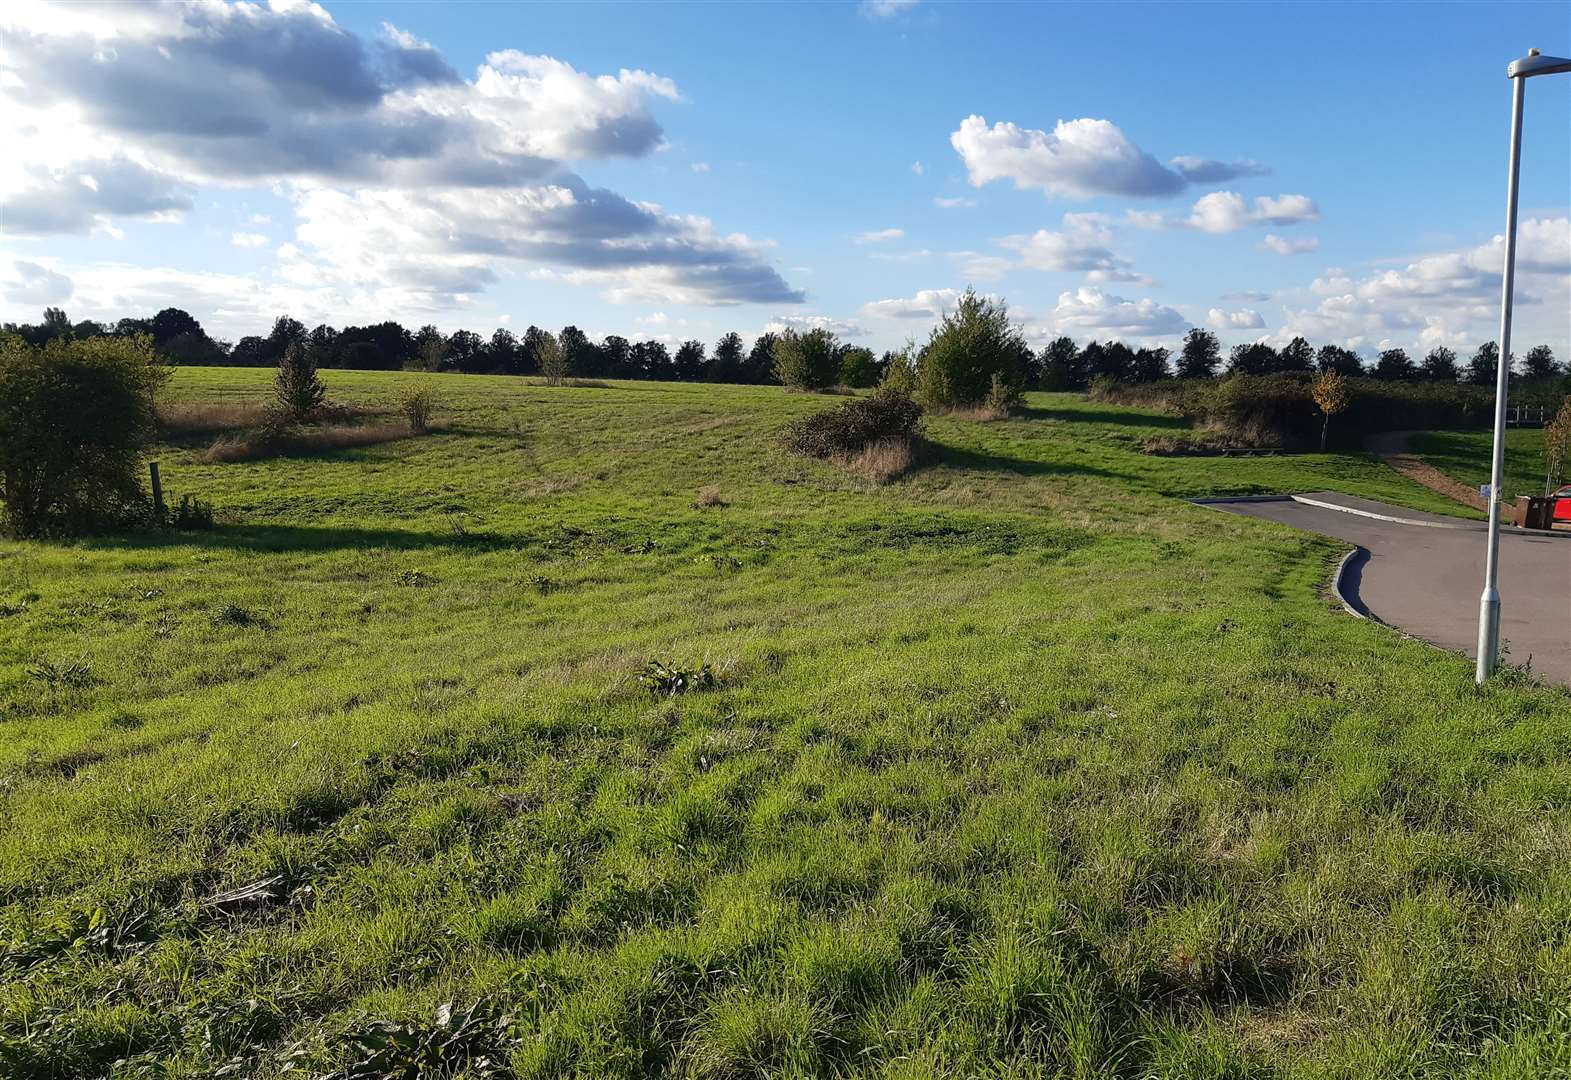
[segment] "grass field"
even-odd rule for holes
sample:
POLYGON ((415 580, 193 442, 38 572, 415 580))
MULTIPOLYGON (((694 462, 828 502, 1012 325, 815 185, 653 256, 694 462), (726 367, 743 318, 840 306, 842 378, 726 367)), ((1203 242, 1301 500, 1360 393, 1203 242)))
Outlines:
MULTIPOLYGON (((1511 672, 1479 692, 1467 661, 1343 614, 1323 593, 1339 548, 1279 526, 1188 505, 1183 496, 1329 488, 1440 511, 1447 503, 1361 454, 1214 460, 1146 457, 1137 445, 1174 420, 1061 395, 1030 395, 1026 415, 1000 423, 934 419, 930 463, 884 488, 777 450, 779 428, 830 400, 769 389, 662 384, 545 388, 514 379, 327 373, 338 400, 372 405, 423 379, 448 403, 434 435, 319 457, 201 465, 202 442, 160 449, 166 491, 209 498, 228 522, 214 532, 0 546, 0 1075, 33 1077, 428 1075, 574 1076, 1527 1077, 1571 1071, 1571 696, 1511 672), (637 678, 647 660, 714 670, 714 688, 657 698, 637 678), (255 881, 258 896, 209 901, 255 881)), ((178 370, 171 393, 187 402, 236 402, 265 392, 267 371, 178 370)))
MULTIPOLYGON (((1488 430, 1417 432, 1409 440, 1410 449, 1441 471, 1475 489, 1490 481, 1492 432, 1488 430)), ((1512 499, 1519 495, 1543 495, 1545 482, 1544 435, 1542 428, 1512 428, 1507 430, 1503 486, 1506 497, 1512 499)))

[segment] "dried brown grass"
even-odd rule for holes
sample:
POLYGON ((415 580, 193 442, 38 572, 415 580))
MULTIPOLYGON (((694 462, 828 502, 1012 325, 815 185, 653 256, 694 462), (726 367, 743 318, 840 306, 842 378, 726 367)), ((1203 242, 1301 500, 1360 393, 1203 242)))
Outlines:
POLYGON ((186 402, 161 404, 158 409, 159 420, 165 432, 172 435, 194 435, 233 431, 261 425, 267 417, 267 403, 258 401, 240 402, 186 402))
POLYGON ((702 508, 723 507, 727 505, 722 496, 719 488, 711 486, 700 490, 695 501, 695 506, 702 508))
POLYGON ((283 456, 303 456, 372 445, 411 437, 415 433, 406 421, 365 425, 327 424, 273 431, 260 429, 226 435, 214 442, 202 456, 204 463, 233 463, 283 456))
POLYGON ((974 404, 954 406, 939 410, 940 414, 957 420, 989 422, 1007 419, 1010 414, 1007 408, 999 405, 983 402, 974 404))
POLYGON ((916 450, 911 439, 885 439, 871 443, 858 453, 835 458, 836 463, 867 480, 879 484, 886 483, 910 469, 916 461, 916 450))

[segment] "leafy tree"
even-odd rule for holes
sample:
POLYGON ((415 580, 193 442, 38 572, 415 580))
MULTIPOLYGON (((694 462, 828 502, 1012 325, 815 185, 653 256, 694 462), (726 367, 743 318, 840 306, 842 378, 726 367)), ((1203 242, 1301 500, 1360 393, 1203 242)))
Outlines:
POLYGON ((1422 378, 1435 381, 1454 382, 1458 379, 1459 371, 1455 352, 1446 346, 1437 346, 1428 353, 1422 362, 1420 370, 1422 378))
POLYGON ((71 339, 60 337, 39 348, 14 335, 0 335, 0 487, 7 529, 20 538, 81 532, 115 523, 141 506, 140 451, 157 431, 156 395, 168 374, 153 352, 151 337, 71 339))
POLYGON ((1100 377, 1122 382, 1131 380, 1133 371, 1134 353, 1128 346, 1119 341, 1112 341, 1105 346, 1096 360, 1096 366, 1089 369, 1090 376, 1094 379, 1100 377))
POLYGON ((1089 382, 1081 352, 1071 337, 1061 335, 1043 348, 1038 360, 1038 369, 1040 373, 1040 386, 1043 390, 1054 391, 1083 390, 1089 382))
POLYGON ((157 350, 161 357, 170 363, 178 365, 203 365, 223 363, 227 358, 222 347, 202 332, 178 334, 164 342, 157 350))
POLYGON ((229 359, 230 365, 243 366, 266 366, 270 363, 265 358, 265 340, 258 336, 252 335, 241 338, 230 351, 229 359))
POLYGON ((665 379, 670 377, 672 363, 668 348, 661 341, 647 340, 636 343, 633 347, 632 361, 638 378, 655 379, 665 379))
POLYGON ((307 338, 307 346, 313 363, 319 368, 329 368, 337 366, 339 346, 337 330, 326 324, 321 324, 311 330, 307 338))
POLYGON ((84 339, 91 337, 108 335, 109 330, 105 325, 90 319, 85 319, 73 325, 73 338, 84 339))
POLYGON ((698 381, 704 378, 707 368, 706 350, 702 342, 695 340, 688 340, 683 342, 676 352, 673 365, 675 378, 680 381, 698 381))
POLYGON ((1135 352, 1130 377, 1134 382, 1154 382, 1168 377, 1169 350, 1164 347, 1143 347, 1135 352))
POLYGON ((764 384, 778 381, 774 374, 774 359, 773 352, 777 337, 775 333, 766 331, 755 340, 745 360, 742 381, 752 384, 764 384))
POLYGON ((275 417, 286 423, 295 423, 307 421, 321 408, 325 400, 325 389, 308 349, 300 342, 291 340, 279 362, 273 387, 275 417))
POLYGON ((485 345, 485 365, 487 370, 501 374, 514 375, 520 374, 522 356, 518 338, 507 328, 497 328, 485 345))
POLYGON ((886 352, 882 360, 882 372, 880 382, 880 389, 896 391, 907 396, 914 394, 918 384, 919 357, 918 348, 914 339, 909 339, 901 349, 886 352))
POLYGON ((1558 374, 1560 370, 1552 349, 1547 345, 1542 344, 1530 348, 1523 358, 1522 369, 1523 378, 1531 380, 1542 380, 1552 378, 1558 374))
POLYGON ((542 372, 541 358, 547 346, 546 341, 551 335, 546 331, 532 324, 526 330, 521 340, 521 374, 533 374, 542 372))
POLYGON ((604 361, 604 373, 612 377, 625 378, 633 376, 632 345, 626 338, 618 335, 608 335, 599 348, 604 361))
POLYGON ((574 325, 567 325, 560 333, 557 340, 563 367, 561 378, 585 374, 594 366, 590 353, 592 348, 587 335, 574 325))
POLYGON ((734 332, 728 332, 717 342, 709 365, 708 376, 712 381, 724 383, 734 383, 743 381, 744 366, 746 358, 745 346, 741 336, 734 332))
POLYGON ((544 331, 536 343, 538 367, 548 386, 561 386, 571 372, 567 354, 556 338, 544 331))
POLYGON ((1309 372, 1315 368, 1315 351, 1308 341, 1301 336, 1296 336, 1279 352, 1277 370, 1285 372, 1309 372))
POLYGON ((1230 353, 1229 371, 1234 374, 1257 375, 1271 374, 1279 370, 1280 359, 1275 349, 1262 342, 1235 345, 1230 353))
POLYGON ((397 370, 413 366, 417 359, 414 336, 405 328, 394 320, 363 327, 346 327, 340 332, 338 344, 344 367, 362 367, 386 370, 397 370), (373 346, 372 351, 351 348, 356 342, 367 342, 373 346))
POLYGON ((1414 378, 1418 372, 1405 350, 1397 347, 1380 351, 1372 374, 1376 379, 1393 380, 1404 380, 1414 378))
POLYGON ((777 337, 773 347, 775 376, 785 386, 793 389, 818 390, 831 386, 838 376, 838 343, 834 334, 821 327, 802 333, 788 329, 777 337))
POLYGON ((307 330, 301 322, 286 315, 277 317, 264 345, 264 354, 270 364, 280 362, 289 345, 305 346, 307 339, 307 330))
POLYGON ((43 340, 47 341, 59 338, 69 340, 73 337, 74 327, 64 310, 58 307, 47 307, 44 313, 42 328, 44 332, 43 340))
POLYGON ((463 373, 480 373, 486 371, 489 363, 489 355, 486 341, 474 332, 460 329, 448 336, 447 345, 446 367, 451 370, 463 373))
POLYGON ((1363 365, 1356 352, 1339 346, 1329 344, 1320 348, 1316 356, 1315 370, 1322 372, 1333 372, 1346 376, 1358 376, 1363 374, 1363 365))
POLYGON ((867 388, 877 385, 881 373, 878 361, 871 350, 861 346, 848 346, 841 349, 839 366, 838 381, 841 385, 858 388, 867 388))
POLYGON ((439 371, 445 366, 447 351, 447 337, 433 324, 424 324, 414 335, 416 365, 419 369, 427 371, 439 371))
POLYGON ((1208 330, 1196 327, 1186 333, 1177 364, 1177 373, 1179 378, 1206 378, 1214 375, 1221 360, 1220 346, 1217 336, 1208 330))
POLYGON ((953 311, 945 314, 929 338, 920 362, 918 394, 926 405, 972 404, 985 400, 992 391, 995 375, 1009 394, 1018 394, 1030 365, 1031 351, 1020 328, 1010 321, 1006 302, 978 295, 972 287, 960 296, 953 311))
POLYGON ((1499 357, 1498 345, 1494 342, 1485 342, 1478 347, 1467 366, 1465 378, 1468 383, 1483 386, 1494 386, 1497 380, 1499 357))
POLYGON ((170 340, 183 334, 206 336, 198 320, 182 309, 170 307, 158 312, 152 319, 149 326, 155 349, 159 349, 170 340))
POLYGON ((1330 418, 1337 413, 1344 411, 1350 403, 1351 397, 1350 387, 1346 378, 1334 370, 1329 370, 1317 374, 1311 381, 1311 397, 1324 416, 1320 444, 1321 452, 1326 451, 1330 418))

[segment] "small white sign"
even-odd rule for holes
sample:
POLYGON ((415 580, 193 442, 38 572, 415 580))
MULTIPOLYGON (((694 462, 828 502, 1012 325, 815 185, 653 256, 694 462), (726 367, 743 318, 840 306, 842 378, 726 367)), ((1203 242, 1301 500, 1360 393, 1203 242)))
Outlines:
POLYGON ((1492 492, 1492 484, 1482 484, 1479 488, 1479 493, 1480 497, 1487 501, 1491 498, 1492 492))

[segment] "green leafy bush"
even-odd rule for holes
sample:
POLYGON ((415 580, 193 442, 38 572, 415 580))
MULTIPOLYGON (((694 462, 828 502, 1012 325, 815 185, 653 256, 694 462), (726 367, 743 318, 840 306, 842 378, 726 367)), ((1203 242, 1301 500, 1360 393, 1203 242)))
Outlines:
POLYGON ((945 315, 923 351, 918 370, 918 398, 930 408, 979 404, 989 397, 995 377, 1015 392, 1023 385, 1033 357, 1021 330, 1009 321, 1007 303, 979 295, 970 288, 959 299, 954 311, 945 315))
POLYGON ((876 442, 891 440, 915 440, 921 436, 923 409, 908 394, 892 389, 880 389, 868 397, 849 400, 833 408, 797 420, 788 427, 785 436, 785 446, 793 452, 819 458, 854 456, 876 442))
POLYGON ((672 697, 679 694, 713 688, 717 682, 712 670, 707 663, 694 670, 652 659, 639 671, 638 682, 655 697, 672 697))
POLYGON ((773 345, 774 374, 785 387, 802 390, 818 390, 834 385, 839 375, 840 357, 835 334, 823 329, 815 329, 804 333, 788 330, 782 333, 773 345))
POLYGON ((166 377, 147 335, 122 338, 55 339, 40 347, 31 346, 15 335, 0 339, 0 486, 3 490, 5 525, 14 536, 33 537, 81 533, 147 519, 147 504, 140 485, 141 449, 157 432, 156 396, 166 377))
POLYGON ((412 432, 417 434, 425 432, 429 428, 430 422, 438 405, 435 395, 429 389, 421 388, 406 391, 400 396, 399 405, 412 432))

